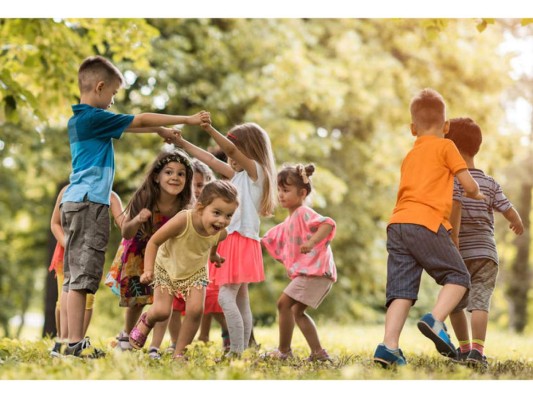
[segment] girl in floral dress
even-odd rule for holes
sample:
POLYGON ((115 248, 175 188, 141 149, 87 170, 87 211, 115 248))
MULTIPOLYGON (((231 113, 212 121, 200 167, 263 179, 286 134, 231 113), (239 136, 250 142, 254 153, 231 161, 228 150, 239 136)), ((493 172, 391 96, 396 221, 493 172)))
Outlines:
MULTIPOLYGON (((129 334, 142 312, 144 306, 153 302, 153 290, 151 286, 141 283, 140 277, 144 271, 144 258, 146 245, 153 234, 158 230, 169 220, 180 211, 189 208, 194 198, 192 185, 193 179, 193 172, 190 158, 183 151, 175 150, 171 152, 163 152, 158 155, 142 184, 132 197, 126 209, 126 215, 122 227, 122 235, 124 239, 118 251, 122 251, 117 267, 118 271, 117 281, 120 288, 120 307, 126 307, 124 328, 117 337, 121 350, 131 349, 129 342, 129 334)), ((152 343, 153 358, 157 358, 160 343, 152 343)), ((168 321, 164 321, 156 328, 165 331, 168 321)), ((161 338, 165 335, 157 335, 161 338)))

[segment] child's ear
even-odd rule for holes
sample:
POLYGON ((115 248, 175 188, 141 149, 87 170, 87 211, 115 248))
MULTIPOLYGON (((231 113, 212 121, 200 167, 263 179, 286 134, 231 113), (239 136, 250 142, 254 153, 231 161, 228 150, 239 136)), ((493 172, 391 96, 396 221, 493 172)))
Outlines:
POLYGON ((104 81, 101 81, 97 82, 97 83, 95 87, 96 92, 99 93, 102 91, 105 85, 105 82, 104 81))
POLYGON ((448 120, 446 120, 444 124, 443 131, 444 135, 447 135, 449 133, 450 125, 450 121, 448 120))
POLYGON ((416 127, 414 123, 411 123, 410 125, 410 129, 413 136, 417 136, 417 134, 416 127))
POLYGON ((205 208, 205 206, 201 203, 197 201, 195 205, 195 210, 196 208, 197 212, 201 214, 205 208))
POLYGON ((300 191, 300 195, 303 196, 307 197, 309 193, 308 193, 307 189, 303 188, 301 188, 300 191))

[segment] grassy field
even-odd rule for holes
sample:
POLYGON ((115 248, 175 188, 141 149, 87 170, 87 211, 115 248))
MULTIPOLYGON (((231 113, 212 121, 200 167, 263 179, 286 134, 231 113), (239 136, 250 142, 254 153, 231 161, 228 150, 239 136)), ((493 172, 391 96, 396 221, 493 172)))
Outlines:
MULTIPOLYGON (((120 352, 112 347, 113 337, 99 338, 92 336, 92 344, 107 351, 106 358, 95 360, 83 360, 71 358, 53 359, 47 354, 53 343, 51 340, 15 340, 4 338, 0 339, 0 379, 5 380, 232 380, 463 380, 533 380, 533 341, 528 337, 490 330, 487 351, 489 366, 488 371, 475 370, 452 362, 436 352, 432 343, 418 332, 414 323, 408 323, 402 336, 402 348, 409 364, 397 370, 384 370, 372 362, 373 351, 382 338, 383 326, 337 326, 324 324, 319 327, 322 342, 335 361, 331 364, 307 363, 308 349, 300 332, 295 331, 294 346, 295 360, 281 362, 261 359, 261 354, 275 348, 277 339, 277 326, 266 328, 255 328, 255 334, 261 348, 247 350, 240 360, 222 361, 217 360, 223 355, 217 332, 212 332, 213 343, 194 342, 189 351, 189 360, 185 362, 172 361, 169 355, 164 355, 161 360, 150 360, 145 351, 120 352)), ((166 339, 162 347, 169 344, 166 339)))

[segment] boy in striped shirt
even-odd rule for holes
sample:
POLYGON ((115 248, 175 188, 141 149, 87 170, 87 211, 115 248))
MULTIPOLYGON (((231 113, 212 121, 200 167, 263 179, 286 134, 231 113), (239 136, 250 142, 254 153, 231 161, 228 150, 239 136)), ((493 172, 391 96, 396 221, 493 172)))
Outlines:
POLYGON ((504 194, 501 187, 494 179, 475 167, 474 159, 479 150, 482 140, 481 128, 471 118, 456 118, 450 120, 450 128, 447 137, 453 141, 467 164, 470 173, 477 182, 485 197, 484 201, 471 200, 464 196, 461 184, 455 178, 451 222, 453 227, 452 239, 460 251, 462 257, 471 275, 471 287, 454 311, 449 316, 460 346, 457 350, 457 360, 472 365, 488 366, 484 352, 484 345, 488 322, 488 313, 490 306, 490 300, 495 287, 498 270, 498 256, 494 236, 494 211, 500 212, 510 223, 509 227, 518 235, 522 234, 524 229, 520 216, 504 194), (471 341, 464 308, 471 313, 472 343, 471 341))

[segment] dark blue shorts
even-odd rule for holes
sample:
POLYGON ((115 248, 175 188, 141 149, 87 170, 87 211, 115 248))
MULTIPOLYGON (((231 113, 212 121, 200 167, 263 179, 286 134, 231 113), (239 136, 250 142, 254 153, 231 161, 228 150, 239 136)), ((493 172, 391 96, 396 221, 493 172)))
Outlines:
POLYGON ((439 285, 454 284, 470 288, 470 275, 459 252, 453 243, 447 230, 442 224, 436 234, 422 225, 400 223, 388 225, 387 232, 387 249, 388 253, 387 272, 386 303, 387 308, 394 299, 412 299, 414 304, 418 297, 422 273, 424 269, 439 285))

